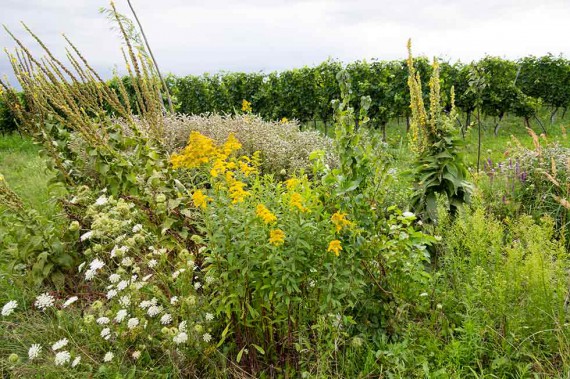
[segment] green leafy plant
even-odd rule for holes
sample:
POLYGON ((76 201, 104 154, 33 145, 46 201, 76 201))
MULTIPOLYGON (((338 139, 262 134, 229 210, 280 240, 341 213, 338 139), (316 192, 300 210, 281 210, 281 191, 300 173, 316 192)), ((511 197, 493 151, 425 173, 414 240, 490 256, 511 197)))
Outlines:
POLYGON ((415 163, 414 172, 416 190, 411 200, 412 208, 427 220, 435 221, 437 217, 437 194, 445 196, 449 209, 454 214, 462 204, 469 202, 471 186, 466 179, 467 171, 460 152, 461 140, 458 135, 456 127, 456 114, 453 89, 450 96, 452 105, 449 114, 445 114, 441 103, 439 69, 438 63, 434 59, 432 76, 430 80, 429 114, 424 105, 420 76, 415 69, 411 53, 411 42, 408 43, 409 55, 408 62, 409 74, 408 83, 410 90, 412 117, 410 132, 410 142, 412 149, 417 152, 417 159, 415 163))

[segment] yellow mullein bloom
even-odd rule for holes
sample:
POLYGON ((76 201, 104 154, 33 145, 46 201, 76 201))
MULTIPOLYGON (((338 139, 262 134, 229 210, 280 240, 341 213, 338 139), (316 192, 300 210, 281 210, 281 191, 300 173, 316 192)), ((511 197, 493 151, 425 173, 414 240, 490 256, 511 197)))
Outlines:
POLYGON ((335 226, 336 232, 340 232, 345 226, 349 226, 353 224, 345 218, 346 217, 346 213, 341 213, 337 211, 338 212, 334 213, 331 217, 331 220, 335 226))
POLYGON ((256 215, 262 219, 266 224, 274 223, 277 219, 275 215, 267 208, 262 204, 259 204, 256 208, 256 215))
POLYGON ((283 244, 285 239, 285 234, 282 230, 278 229, 274 229, 270 231, 270 237, 269 242, 275 246, 279 246, 283 244))
POLYGON ((204 210, 207 206, 208 201, 211 201, 211 198, 207 196, 200 190, 196 190, 192 195, 192 199, 194 204, 196 207, 200 207, 204 210))
POLYGON ((298 208, 301 212, 307 211, 306 210, 306 209, 302 204, 303 200, 302 196, 298 193, 293 193, 290 200, 290 206, 298 208))
POLYGON ((251 113, 252 111, 252 109, 251 102, 247 101, 248 100, 243 99, 242 104, 242 111, 246 113, 251 113))
POLYGON ((337 256, 339 256, 340 252, 343 249, 339 240, 334 240, 330 242, 328 247, 327 252, 335 252, 333 253, 337 256))

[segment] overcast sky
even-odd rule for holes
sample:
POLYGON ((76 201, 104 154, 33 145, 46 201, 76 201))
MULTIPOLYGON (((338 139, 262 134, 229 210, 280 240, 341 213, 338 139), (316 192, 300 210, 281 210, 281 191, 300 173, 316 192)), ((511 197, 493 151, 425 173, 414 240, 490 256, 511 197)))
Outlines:
MULTIPOLYGON (((415 54, 444 57, 449 60, 471 61, 487 54, 513 58, 529 55, 561 54, 570 59, 570 0, 458 0, 454 1, 400 0, 232 0, 131 0, 141 20, 162 71, 181 75, 225 71, 272 71, 317 64, 330 57, 347 62, 355 60, 377 58, 385 60, 403 58, 406 54, 406 41, 410 36, 413 41, 415 54)), ((108 77, 114 66, 123 67, 119 50, 120 43, 108 20, 97 11, 102 6, 108 7, 108 1, 84 0, 0 0, 0 22, 32 46, 18 22, 26 22, 56 54, 63 52, 62 32, 68 35, 82 51, 94 67, 108 77)), ((13 48, 14 44, 6 33, 0 31, 0 47, 13 48)), ((0 58, 0 76, 11 72, 7 58, 3 54, 0 58)), ((115 0, 120 12, 130 16, 126 0, 115 0)))

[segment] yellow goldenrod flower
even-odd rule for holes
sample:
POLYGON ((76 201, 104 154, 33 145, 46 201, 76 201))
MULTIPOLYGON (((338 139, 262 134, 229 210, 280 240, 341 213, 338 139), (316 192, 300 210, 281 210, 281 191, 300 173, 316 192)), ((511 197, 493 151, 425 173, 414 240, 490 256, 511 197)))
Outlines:
POLYGON ((217 150, 213 140, 197 132, 193 131, 189 137, 188 143, 184 150, 179 154, 173 154, 170 160, 174 167, 175 168, 183 167, 188 168, 197 167, 210 161, 216 154, 217 150))
POLYGON ((253 166, 247 163, 247 161, 243 160, 239 162, 240 171, 247 177, 252 174, 256 174, 257 172, 256 168, 253 166))
POLYGON ((283 244, 285 239, 285 234, 282 230, 278 229, 274 229, 270 231, 270 237, 269 242, 275 246, 279 246, 283 244))
POLYGON ((247 184, 238 180, 232 179, 232 183, 230 184, 229 191, 230 198, 232 199, 232 203, 236 203, 243 202, 245 198, 249 195, 249 192, 245 191, 244 188, 247 184))
POLYGON ((337 256, 339 256, 340 252, 343 249, 339 240, 334 240, 330 242, 328 247, 327 252, 335 252, 333 253, 337 256))
POLYGON ((256 215, 262 219, 266 224, 274 223, 277 219, 275 215, 267 208, 262 204, 259 204, 256 208, 256 215))
POLYGON ((340 232, 345 226, 347 227, 353 224, 352 223, 346 219, 346 214, 344 213, 337 212, 335 213, 331 216, 331 220, 335 226, 336 232, 340 232))
POLYGON ((285 181, 285 182, 287 189, 290 189, 295 188, 300 184, 300 180, 296 178, 291 178, 285 181))
POLYGON ((248 100, 243 99, 242 104, 242 111, 246 113, 251 113, 252 111, 252 109, 251 102, 247 101, 248 100))
POLYGON ((298 208, 301 212, 307 211, 306 210, 306 209, 302 204, 303 200, 302 196, 298 193, 293 193, 290 200, 290 206, 298 208))
POLYGON ((230 133, 226 141, 222 147, 223 154, 227 156, 231 155, 234 152, 242 148, 242 145, 232 132, 230 133))
POLYGON ((208 201, 211 201, 211 198, 207 196, 200 190, 196 190, 192 195, 192 199, 194 204, 196 207, 200 207, 204 210, 207 206, 208 201))

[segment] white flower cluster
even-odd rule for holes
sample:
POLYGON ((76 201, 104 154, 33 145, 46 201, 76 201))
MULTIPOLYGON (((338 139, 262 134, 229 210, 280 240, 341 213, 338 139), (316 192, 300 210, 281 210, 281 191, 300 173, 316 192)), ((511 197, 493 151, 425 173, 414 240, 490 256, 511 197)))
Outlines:
POLYGON ((8 316, 12 314, 17 307, 18 305, 17 301, 12 300, 12 301, 7 302, 3 307, 1 313, 2 316, 8 316))

